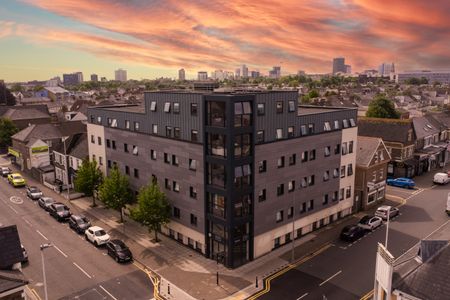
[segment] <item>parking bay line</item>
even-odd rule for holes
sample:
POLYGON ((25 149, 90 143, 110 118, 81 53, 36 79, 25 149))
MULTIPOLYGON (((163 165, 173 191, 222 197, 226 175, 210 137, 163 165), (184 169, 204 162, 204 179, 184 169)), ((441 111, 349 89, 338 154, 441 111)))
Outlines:
POLYGON ((335 274, 330 277, 318 285, 321 286, 327 282, 331 280, 335 277, 339 275, 342 271, 342 270, 339 271, 335 274))
POLYGON ((112 298, 115 300, 119 300, 116 298, 108 291, 101 285, 99 285, 100 288, 112 298))
POLYGON ((299 300, 307 296, 309 294, 307 293, 304 294, 298 298, 296 299, 299 300))
POLYGON ((55 245, 52 246, 58 251, 66 258, 68 257, 64 252, 55 245))
POLYGON ((46 240, 48 241, 48 238, 44 235, 38 230, 35 231, 40 235, 46 240))
POLYGON ((90 275, 83 269, 77 264, 74 262, 72 263, 81 271, 90 279, 93 277, 90 275))
POLYGON ((11 209, 12 210, 17 214, 19 214, 17 210, 16 210, 11 206, 8 204, 8 205, 11 209))

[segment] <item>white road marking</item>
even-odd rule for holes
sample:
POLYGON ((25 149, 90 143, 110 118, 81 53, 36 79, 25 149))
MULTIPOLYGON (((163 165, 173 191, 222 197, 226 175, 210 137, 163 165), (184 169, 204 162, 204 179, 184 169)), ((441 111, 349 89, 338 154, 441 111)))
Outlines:
POLYGON ((342 271, 342 270, 339 271, 335 274, 330 277, 318 285, 321 286, 327 282, 331 280, 335 277, 339 275, 342 271))
POLYGON ((309 294, 307 293, 304 294, 298 298, 296 299, 299 300, 307 296, 309 294))
POLYGON ((31 222, 24 218, 23 219, 31 228, 32 226, 31 222))
POLYGON ((119 300, 116 298, 108 291, 101 285, 99 285, 100 288, 112 298, 115 300, 119 300))
POLYGON ((40 235, 46 240, 47 240, 49 239, 38 230, 35 231, 40 235))
POLYGON ((12 210, 17 214, 19 214, 17 210, 16 210, 11 206, 8 204, 8 205, 11 209, 12 210))
POLYGON ((58 251, 65 257, 67 258, 68 256, 60 249, 55 245, 52 246, 58 251))
POLYGON ((81 271, 89 278, 91 279, 92 277, 83 269, 77 264, 74 262, 72 263, 81 271))

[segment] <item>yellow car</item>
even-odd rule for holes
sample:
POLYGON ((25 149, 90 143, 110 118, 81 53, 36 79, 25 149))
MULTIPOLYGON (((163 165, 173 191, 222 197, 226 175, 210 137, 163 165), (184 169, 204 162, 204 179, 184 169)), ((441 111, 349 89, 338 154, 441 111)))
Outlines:
POLYGON ((15 187, 25 186, 26 182, 25 180, 20 173, 11 173, 13 174, 9 174, 7 178, 9 183, 15 187))

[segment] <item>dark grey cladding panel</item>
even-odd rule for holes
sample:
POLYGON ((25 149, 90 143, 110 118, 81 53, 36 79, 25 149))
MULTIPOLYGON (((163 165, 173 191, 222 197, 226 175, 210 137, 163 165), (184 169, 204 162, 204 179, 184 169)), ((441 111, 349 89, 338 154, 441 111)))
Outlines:
POLYGON ((255 215, 254 219, 255 236, 271 230, 284 224, 291 222, 293 219, 287 219, 287 211, 295 200, 295 219, 303 218, 310 214, 324 209, 337 203, 331 201, 332 193, 339 190, 340 178, 332 178, 334 168, 339 168, 341 159, 340 155, 335 155, 333 151, 333 146, 341 142, 341 132, 338 131, 314 136, 305 137, 255 146, 255 215), (301 152, 308 151, 316 149, 316 160, 301 163, 301 152), (311 175, 315 175, 315 185, 304 188, 300 187, 302 178, 311 175), (310 200, 314 198, 314 209, 305 213, 299 213, 302 203, 310 200), (263 173, 258 173, 258 161, 267 160, 267 172, 263 173), (276 212, 284 210, 284 221, 276 224, 276 212), (265 188, 267 200, 260 202, 258 200, 259 191, 265 188), (295 179, 296 192, 288 192, 288 182, 295 179), (281 168, 277 168, 277 161, 280 156, 285 156, 285 167, 281 168), (282 183, 284 184, 284 196, 277 196, 277 186, 282 183), (289 167, 289 156, 296 153, 296 164, 289 167), (329 204, 324 206, 322 203, 322 196, 327 193, 329 194, 329 204), (325 170, 330 170, 330 177, 329 181, 323 182, 323 174, 325 170), (328 157, 324 157, 324 150, 325 146, 331 146, 331 155, 328 157))
POLYGON ((192 229, 202 233, 204 232, 204 205, 203 182, 203 149, 202 145, 175 140, 112 128, 105 128, 105 139, 114 140, 116 143, 116 151, 111 148, 106 148, 106 156, 105 165, 108 160, 117 162, 120 171, 125 175, 125 166, 129 166, 130 170, 130 174, 129 178, 131 187, 135 190, 139 190, 143 186, 150 182, 152 174, 157 176, 160 189, 165 192, 171 205, 178 207, 181 212, 181 218, 174 220, 192 229), (165 178, 169 178, 171 185, 173 180, 177 181, 180 186, 180 192, 175 192, 165 189, 165 178), (179 162, 179 166, 174 166, 164 162, 164 152, 178 157, 179 162), (189 170, 189 159, 195 159, 197 162, 197 171, 189 170), (192 213, 197 216, 198 220, 197 226, 190 225, 190 214, 192 213), (190 198, 190 186, 196 187, 197 193, 197 199, 190 198), (152 161, 150 153, 151 149, 157 151, 157 159, 152 161), (133 145, 138 145, 138 156, 132 155, 132 149, 133 145), (134 168, 139 169, 139 178, 134 177, 134 168), (124 152, 124 143, 128 144, 129 153, 124 152))
POLYGON ((203 127, 203 114, 202 116, 203 94, 189 93, 146 92, 144 96, 145 112, 129 112, 126 108, 114 110, 100 107, 94 107, 88 108, 88 120, 91 120, 91 115, 95 118, 94 123, 97 124, 97 117, 102 116, 102 125, 108 128, 107 118, 117 119, 117 128, 125 129, 125 120, 130 120, 130 131, 134 131, 134 122, 139 122, 139 132, 148 134, 152 134, 152 125, 155 124, 158 126, 158 136, 166 136, 166 126, 176 127, 180 128, 181 140, 191 141, 191 130, 198 130, 198 142, 202 143, 203 127), (191 116, 191 103, 197 103, 197 116, 191 116), (173 113, 173 105, 176 101, 180 104, 180 114, 173 113), (171 109, 169 113, 164 113, 164 105, 167 101, 171 103, 171 109), (150 103, 156 100, 157 106, 156 112, 150 111, 150 103))

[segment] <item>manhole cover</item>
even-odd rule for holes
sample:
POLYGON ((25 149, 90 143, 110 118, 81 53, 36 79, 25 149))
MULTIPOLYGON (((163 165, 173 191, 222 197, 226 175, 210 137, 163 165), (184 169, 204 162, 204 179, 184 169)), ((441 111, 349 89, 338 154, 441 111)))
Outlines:
POLYGON ((17 204, 21 204, 23 203, 23 199, 20 197, 16 196, 12 196, 11 198, 10 196, 10 201, 13 203, 17 204))

